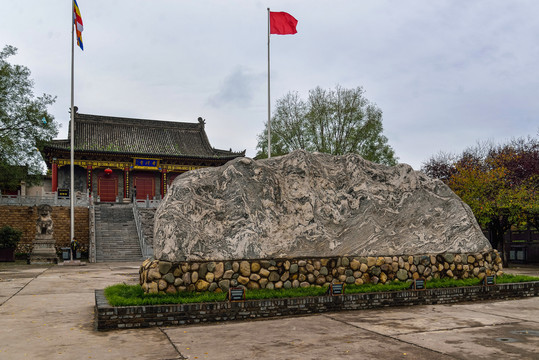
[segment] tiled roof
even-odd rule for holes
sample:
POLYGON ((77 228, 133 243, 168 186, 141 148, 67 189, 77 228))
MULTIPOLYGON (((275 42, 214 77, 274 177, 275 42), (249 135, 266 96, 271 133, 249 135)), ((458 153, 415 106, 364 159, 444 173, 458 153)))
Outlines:
MULTIPOLYGON (((129 154, 142 154, 162 156, 174 156, 224 159, 244 156, 245 152, 235 152, 211 148, 210 144, 204 129, 204 121, 200 117, 198 123, 192 123, 123 118, 75 113, 75 150, 129 154)), ((64 149, 69 149, 70 144, 69 140, 53 140, 50 145, 51 148, 64 149)))

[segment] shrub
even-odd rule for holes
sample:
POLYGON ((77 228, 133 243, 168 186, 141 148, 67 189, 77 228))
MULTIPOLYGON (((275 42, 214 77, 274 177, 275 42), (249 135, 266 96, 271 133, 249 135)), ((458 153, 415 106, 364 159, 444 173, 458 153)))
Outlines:
POLYGON ((1 228, 0 229, 0 248, 16 248, 18 243, 20 240, 22 236, 22 231, 18 230, 15 229, 10 226, 5 226, 1 228))

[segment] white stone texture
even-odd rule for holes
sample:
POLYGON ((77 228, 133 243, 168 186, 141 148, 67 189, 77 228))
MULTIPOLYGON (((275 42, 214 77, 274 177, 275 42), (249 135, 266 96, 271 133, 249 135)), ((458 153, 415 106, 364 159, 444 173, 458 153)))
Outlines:
POLYGON ((296 151, 286 156, 256 161, 248 158, 238 158, 220 167, 187 172, 176 179, 156 212, 154 232, 154 252, 157 259, 175 261, 246 259, 336 256, 365 256, 437 253, 471 253, 491 250, 490 245, 482 233, 470 209, 441 181, 432 179, 404 164, 389 167, 369 162, 357 155, 336 156, 296 151))

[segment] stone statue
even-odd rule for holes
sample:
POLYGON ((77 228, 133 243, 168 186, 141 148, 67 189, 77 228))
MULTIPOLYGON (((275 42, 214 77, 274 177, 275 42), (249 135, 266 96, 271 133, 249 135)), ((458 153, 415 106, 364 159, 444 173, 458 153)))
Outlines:
POLYGON ((57 244, 53 236, 53 221, 51 216, 52 210, 52 206, 45 204, 37 206, 37 211, 38 217, 36 221, 36 236, 33 242, 33 249, 30 255, 30 263, 35 264, 49 264, 58 262, 55 245, 57 244))
POLYGON ((42 234, 53 235, 53 222, 51 216, 52 206, 45 204, 38 206, 37 210, 38 214, 38 218, 36 222, 37 234, 42 234))

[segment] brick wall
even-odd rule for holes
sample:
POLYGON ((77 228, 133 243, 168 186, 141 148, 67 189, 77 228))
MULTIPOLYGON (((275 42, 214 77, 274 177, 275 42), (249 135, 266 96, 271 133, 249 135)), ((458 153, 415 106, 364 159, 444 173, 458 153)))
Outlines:
MULTIPOLYGON (((7 225, 11 226, 16 229, 23 231, 23 235, 16 252, 23 253, 29 253, 32 242, 36 234, 36 221, 38 217, 36 206, 0 206, 0 227, 7 225)), ((56 248, 69 246, 70 240, 70 207, 54 206, 51 215, 54 225, 54 231, 53 235, 56 241, 56 248)), ((83 251, 87 251, 89 240, 89 210, 85 207, 75 207, 75 235, 83 251)))
POLYGON ((303 315, 326 312, 358 310, 398 306, 444 304, 470 301, 503 300, 525 297, 539 296, 539 282, 528 282, 526 283, 504 284, 488 286, 476 286, 456 288, 430 289, 419 291, 408 290, 391 292, 352 294, 340 296, 328 296, 258 300, 249 300, 241 302, 224 302, 166 305, 115 307, 109 305, 102 290, 95 290, 96 305, 95 310, 95 329, 101 330, 158 326, 168 326, 237 320, 247 320, 285 316, 303 315))

